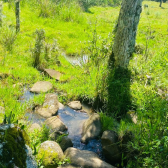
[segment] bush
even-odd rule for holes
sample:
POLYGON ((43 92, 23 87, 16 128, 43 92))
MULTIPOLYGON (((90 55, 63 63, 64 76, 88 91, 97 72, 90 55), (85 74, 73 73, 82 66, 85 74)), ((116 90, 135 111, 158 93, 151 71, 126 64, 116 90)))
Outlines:
POLYGON ((13 47, 15 41, 17 36, 15 31, 14 27, 10 26, 12 27, 7 26, 3 26, 0 30, 1 31, 0 38, 0 42, 7 51, 12 51, 13 47))
POLYGON ((120 4, 122 0, 78 0, 81 5, 85 11, 88 11, 91 6, 108 6, 119 5, 120 4))
POLYGON ((50 17, 52 15, 53 9, 53 5, 51 1, 49 0, 39 0, 38 2, 39 4, 40 12, 39 16, 46 17, 50 17))
POLYGON ((62 20, 66 21, 79 22, 83 22, 84 17, 83 19, 83 17, 82 10, 78 2, 79 1, 73 0, 65 0, 63 1, 59 2, 61 3, 56 4, 56 16, 57 16, 62 20))
POLYGON ((167 105, 167 101, 156 94, 155 92, 148 88, 144 89, 142 89, 143 94, 139 94, 138 101, 139 106, 137 110, 139 122, 138 124, 134 126, 134 130, 133 131, 135 136, 133 142, 128 144, 129 153, 128 158, 128 166, 129 168, 136 167, 166 167, 168 166, 168 162, 166 158, 167 157, 168 149, 168 127, 167 129, 168 122, 167 113, 168 109, 167 105), (136 154, 133 152, 137 151, 136 154))
POLYGON ((37 68, 39 68, 41 60, 40 57, 42 52, 43 46, 43 42, 45 38, 45 33, 43 29, 39 30, 36 30, 35 35, 36 33, 36 39, 35 46, 32 53, 33 57, 33 66, 37 68))
POLYGON ((82 9, 79 4, 78 1, 79 0, 59 0, 55 1, 49 0, 38 0, 36 5, 38 6, 39 12, 39 16, 42 17, 55 17, 62 20, 66 21, 79 22, 83 22, 83 18, 82 9))
POLYGON ((100 115, 102 127, 102 131, 111 130, 115 129, 114 128, 115 122, 114 124, 115 120, 111 117, 110 118, 107 114, 106 116, 106 113, 101 112, 99 113, 100 115))

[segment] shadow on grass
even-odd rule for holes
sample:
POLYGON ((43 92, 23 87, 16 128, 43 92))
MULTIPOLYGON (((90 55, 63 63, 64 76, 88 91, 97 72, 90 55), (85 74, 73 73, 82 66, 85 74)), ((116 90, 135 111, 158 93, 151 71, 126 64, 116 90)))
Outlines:
POLYGON ((108 97, 107 110, 110 114, 114 114, 115 115, 119 118, 120 118, 127 113, 126 112, 132 108, 131 102, 130 87, 130 82, 131 74, 130 70, 121 68, 116 68, 118 69, 113 69, 109 70, 108 81, 108 97))

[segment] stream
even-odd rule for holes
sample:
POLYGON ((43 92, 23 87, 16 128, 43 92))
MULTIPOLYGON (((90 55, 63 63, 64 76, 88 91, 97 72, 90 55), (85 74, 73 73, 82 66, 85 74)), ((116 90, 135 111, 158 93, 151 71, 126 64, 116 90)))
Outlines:
POLYGON ((89 56, 84 54, 84 55, 79 57, 75 56, 69 56, 64 53, 64 52, 60 55, 64 56, 67 61, 71 64, 76 66, 77 65, 81 67, 89 61, 89 56))
MULTIPOLYGON (((90 114, 91 114, 91 107, 85 104, 82 104, 82 110, 86 112, 82 112, 76 111, 66 106, 62 109, 59 109, 58 111, 58 115, 62 122, 68 127, 68 132, 67 130, 68 136, 72 141, 73 145, 73 147, 81 150, 85 150, 92 151, 98 154, 101 159, 103 159, 102 150, 101 141, 96 139, 91 140, 86 144, 84 144, 80 142, 82 130, 83 123, 88 119, 90 114)), ((42 125, 46 119, 37 114, 33 112, 27 112, 25 116, 27 117, 28 121, 30 121, 33 125, 33 123, 37 123, 41 125, 42 125)), ((20 99, 22 103, 31 99, 38 94, 31 93, 28 89, 24 88, 24 92, 22 97, 20 99)))

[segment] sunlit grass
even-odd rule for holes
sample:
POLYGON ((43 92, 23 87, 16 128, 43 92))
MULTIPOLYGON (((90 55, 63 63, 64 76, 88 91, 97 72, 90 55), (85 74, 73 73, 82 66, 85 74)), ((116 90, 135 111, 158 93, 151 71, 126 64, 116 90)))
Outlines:
MULTIPOLYGON (((38 71, 32 67, 31 52, 35 43, 35 33, 36 29, 44 29, 45 33, 45 41, 51 44, 55 39, 58 41, 58 45, 60 49, 70 55, 80 55, 82 51, 87 53, 88 43, 91 39, 94 29, 96 29, 98 37, 105 38, 112 32, 117 21, 120 7, 90 7, 90 13, 84 12, 82 13, 83 21, 78 22, 76 21, 65 21, 55 17, 39 17, 39 8, 31 7, 25 4, 26 5, 21 5, 21 31, 18 35, 13 45, 13 50, 9 52, 4 49, 2 45, 0 45, 1 54, 0 57, 1 62, 0 71, 2 72, 11 74, 14 77, 0 83, 1 85, 6 86, 21 82, 21 83, 30 85, 39 80, 44 80, 44 79, 38 71)), ((168 4, 163 4, 164 8, 160 8, 157 2, 146 1, 143 3, 148 4, 149 8, 143 9, 138 29, 137 39, 136 41, 137 45, 141 45, 144 49, 147 48, 147 52, 146 55, 144 50, 142 54, 134 54, 134 57, 130 63, 130 68, 138 74, 135 78, 133 77, 134 80, 140 80, 142 84, 146 75, 150 75, 155 79, 152 80, 153 88, 164 87, 167 85, 167 73, 165 73, 167 65, 166 59, 167 59, 166 43, 167 39, 168 23, 165 21, 168 15, 167 8, 168 8, 168 4)), ((47 68, 52 68, 58 70, 64 74, 61 78, 62 82, 56 82, 47 78, 45 80, 50 80, 57 89, 67 93, 67 99, 72 99, 84 97, 93 102, 98 93, 97 86, 98 82, 97 75, 101 78, 101 73, 97 73, 97 68, 92 66, 83 68, 73 66, 66 61, 64 57, 61 57, 61 53, 59 53, 59 59, 61 62, 61 66, 58 66, 52 62, 46 64, 47 68)), ((9 8, 7 3, 4 3, 4 7, 3 11, 4 17, 3 21, 4 25, 8 25, 10 27, 15 27, 15 19, 13 7, 9 8)), ((132 93, 136 88, 136 81, 131 85, 132 93)), ((106 93, 104 93, 103 101, 107 101, 106 93)), ((103 68, 101 68, 102 72, 103 68)))

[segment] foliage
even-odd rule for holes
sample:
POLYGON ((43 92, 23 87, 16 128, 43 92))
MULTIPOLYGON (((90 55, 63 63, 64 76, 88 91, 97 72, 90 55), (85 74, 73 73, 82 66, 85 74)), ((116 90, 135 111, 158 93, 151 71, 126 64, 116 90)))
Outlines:
POLYGON ((16 33, 14 27, 6 26, 6 25, 0 28, 1 33, 0 36, 0 42, 4 47, 4 49, 5 47, 7 51, 12 51, 14 43, 16 39, 16 33))
POLYGON ((123 68, 119 68, 115 69, 109 70, 108 79, 108 102, 107 107, 109 112, 113 112, 114 114, 120 118, 122 118, 120 117, 126 114, 126 113, 129 109, 133 109, 135 108, 131 103, 130 87, 131 83, 130 82, 131 74, 130 70, 122 69, 123 68))
POLYGON ((6 124, 10 124, 14 123, 15 115, 15 113, 14 115, 11 111, 9 115, 9 116, 4 115, 3 123, 6 124))
POLYGON ((61 136, 60 134, 56 140, 57 143, 60 143, 62 140, 62 138, 68 136, 68 134, 62 134, 61 136))
MULTIPOLYGON (((10 74, 7 78, 0 80, 0 105, 5 107, 5 114, 9 117, 11 110, 17 119, 22 119, 26 111, 31 105, 42 104, 45 95, 40 95, 28 102, 24 102, 20 103, 20 98, 24 92, 24 87, 29 87, 39 80, 46 80, 52 83, 56 92, 58 92, 59 98, 64 104, 68 101, 74 99, 87 99, 92 105, 95 101, 97 106, 104 106, 108 115, 100 113, 103 125, 103 129, 114 129, 116 115, 122 119, 116 130, 121 138, 127 130, 131 130, 134 136, 131 142, 127 144, 129 152, 125 154, 123 158, 127 157, 128 167, 167 167, 166 157, 167 149, 167 92, 168 80, 167 67, 168 63, 167 36, 168 23, 162 21, 167 19, 167 4, 163 4, 166 8, 159 8, 157 2, 146 1, 143 3, 148 4, 148 8, 143 9, 137 35, 137 46, 140 46, 139 50, 134 53, 127 73, 119 70, 117 74, 112 71, 108 71, 107 59, 111 51, 110 47, 113 40, 114 33, 111 34, 113 28, 116 24, 117 16, 118 18, 119 7, 103 7, 93 6, 88 9, 90 12, 83 12, 80 4, 68 1, 59 1, 49 2, 53 5, 46 5, 46 11, 41 11, 45 15, 40 15, 42 6, 36 1, 21 0, 21 32, 17 34, 17 39, 14 31, 15 17, 13 8, 9 8, 8 3, 4 3, 3 12, 3 27, 1 28, 0 57, 0 65, 4 57, 4 53, 6 53, 5 66, 0 66, 0 72, 10 74), (32 61, 30 48, 34 47, 34 33, 36 29, 41 30, 45 30, 45 42, 40 54, 42 65, 44 60, 47 68, 55 69, 59 71, 63 74, 60 79, 60 82, 47 78, 35 68, 32 67, 32 61), (81 55, 81 51, 90 58, 87 64, 83 63, 81 67, 70 63, 66 58, 79 59, 73 56, 81 55), (134 110, 138 116, 138 124, 134 125, 123 118, 127 110, 134 110), (56 47, 52 47, 54 39, 57 39, 56 47), (124 79, 119 75, 125 74, 124 79), (11 35, 8 37, 8 30, 11 35), (23 84, 20 87, 19 83, 23 84), (12 86, 16 84, 15 88, 12 86), (49 10, 53 11, 48 13, 49 10)), ((35 135, 33 144, 40 143, 44 140, 41 132, 35 135)), ((1 122, 5 116, 1 113, 1 122)), ((49 136, 44 133, 44 137, 49 136)))
POLYGON ((168 164, 167 160, 165 158, 167 157, 168 149, 167 144, 168 140, 167 133, 168 132, 167 127, 168 122, 167 117, 167 109, 166 100, 161 99, 156 93, 149 91, 151 90, 146 90, 145 92, 146 96, 141 101, 141 106, 138 110, 140 123, 136 126, 135 125, 134 134, 135 136, 134 143, 130 143, 129 146, 130 151, 134 151, 137 150, 139 154, 134 155, 130 160, 128 166, 129 164, 129 167, 135 166, 142 167, 166 167, 168 164))
POLYGON ((33 58, 33 66, 37 68, 39 68, 41 62, 41 58, 40 57, 42 52, 43 46, 43 42, 45 38, 45 34, 43 29, 39 30, 36 30, 35 35, 36 33, 36 40, 34 49, 32 54, 33 58))
POLYGON ((79 22, 83 22, 83 17, 82 10, 77 0, 59 0, 55 1, 49 0, 39 0, 36 5, 38 6, 39 10, 39 16, 44 17, 55 17, 65 21, 79 22))
POLYGON ((34 132, 28 132, 30 138, 31 146, 32 147, 34 151, 34 155, 36 155, 38 152, 38 148, 41 143, 49 139, 49 130, 44 124, 40 130, 36 129, 35 128, 34 132))
POLYGON ((37 158, 39 165, 40 168, 43 167, 47 167, 47 166, 51 167, 55 167, 55 166, 57 167, 63 164, 70 163, 71 163, 69 158, 66 158, 64 155, 61 159, 60 156, 59 157, 58 153, 54 152, 51 153, 51 150, 53 150, 49 148, 46 150, 41 149, 40 152, 37 156, 37 158))
POLYGON ((114 128, 115 124, 115 119, 107 115, 106 113, 101 112, 99 113, 100 115, 102 127, 102 131, 104 132, 106 130, 112 130, 116 128, 114 128))
POLYGON ((79 0, 79 2, 84 9, 85 11, 89 11, 89 8, 92 6, 101 6, 99 5, 106 6, 119 5, 121 2, 121 0, 79 0))
POLYGON ((107 101, 104 99, 106 92, 107 88, 107 84, 106 81, 108 73, 107 62, 109 56, 111 52, 112 47, 111 42, 111 34, 109 33, 107 38, 103 39, 100 35, 97 34, 97 27, 96 29, 97 23, 95 23, 95 28, 93 29, 92 36, 90 36, 90 41, 89 39, 87 47, 88 46, 85 50, 89 51, 87 52, 89 53, 87 62, 84 63, 83 66, 86 72, 89 68, 90 67, 94 66, 95 68, 95 74, 94 74, 96 77, 96 97, 94 101, 94 106, 98 108, 101 108, 101 105, 100 107, 95 104, 99 104, 104 103, 107 101))
MULTIPOLYGON (((96 22, 95 24, 95 28, 92 33, 92 37, 90 37, 90 40, 88 42, 88 47, 86 49, 88 50, 89 56, 89 57, 91 64, 94 64, 94 66, 99 67, 101 63, 104 63, 106 59, 110 55, 112 47, 111 42, 112 36, 111 38, 110 32, 107 38, 106 39, 102 39, 102 37, 97 34, 96 26, 96 22)), ((88 61, 89 63, 89 60, 88 61)))
POLYGON ((52 13, 53 11, 51 9, 53 4, 52 3, 50 0, 40 0, 38 1, 40 10, 39 16, 45 17, 49 17, 52 13))

